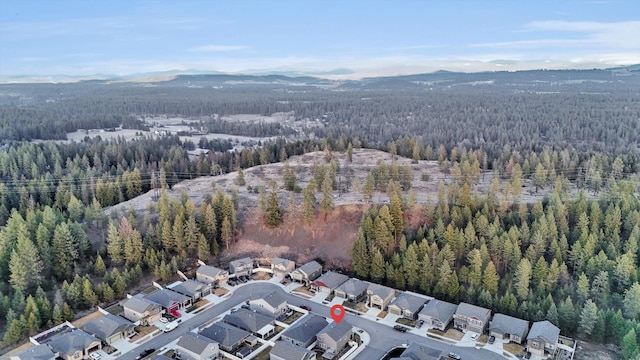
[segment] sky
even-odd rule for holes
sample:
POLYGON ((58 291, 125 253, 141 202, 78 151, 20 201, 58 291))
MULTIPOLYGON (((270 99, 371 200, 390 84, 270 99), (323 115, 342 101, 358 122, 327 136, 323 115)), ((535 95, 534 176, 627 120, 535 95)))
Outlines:
POLYGON ((553 0, 446 0, 397 0, 393 1, 361 0, 258 0, 175 1, 149 0, 71 1, 1 0, 0 5, 0 78, 22 77, 124 75, 167 72, 196 72, 313 74, 331 78, 357 78, 369 76, 422 73, 442 70, 471 72, 476 71, 576 68, 603 68, 640 63, 640 0, 553 0))

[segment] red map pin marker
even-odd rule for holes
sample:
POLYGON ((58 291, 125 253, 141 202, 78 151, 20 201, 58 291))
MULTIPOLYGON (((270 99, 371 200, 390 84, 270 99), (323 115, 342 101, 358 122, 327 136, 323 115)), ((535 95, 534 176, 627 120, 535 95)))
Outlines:
POLYGON ((345 314, 345 310, 343 306, 339 304, 336 304, 331 307, 330 312, 331 315, 333 319, 336 323, 340 323, 343 318, 344 318, 345 314))

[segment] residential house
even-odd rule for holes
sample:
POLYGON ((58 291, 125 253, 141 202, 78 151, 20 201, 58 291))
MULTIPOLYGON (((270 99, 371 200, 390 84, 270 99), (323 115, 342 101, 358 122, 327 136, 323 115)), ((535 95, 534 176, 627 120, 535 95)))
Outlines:
POLYGON ((252 335, 250 333, 229 324, 221 322, 217 322, 199 332, 199 334, 208 338, 218 343, 221 350, 230 353, 232 353, 242 346, 243 342, 252 335))
POLYGON ((331 271, 328 271, 316 279, 311 283, 310 288, 313 291, 323 293, 330 294, 340 285, 347 281, 350 278, 346 275, 342 274, 331 271))
POLYGON ((191 298, 173 291, 166 289, 160 289, 149 294, 143 296, 144 299, 155 304, 160 305, 164 309, 166 313, 170 313, 178 317, 177 310, 190 306, 192 302, 191 298))
POLYGON ((162 317, 162 307, 143 298, 137 297, 131 297, 122 302, 121 304, 123 308, 125 318, 133 322, 137 322, 141 325, 145 326, 157 321, 162 317))
POLYGON ((58 353, 60 358, 67 360, 87 359, 90 353, 102 349, 102 342, 97 338, 79 329, 73 329, 68 332, 64 332, 54 336, 47 344, 53 351, 58 353))
POLYGON ((317 334, 317 347, 325 351, 324 358, 332 358, 340 353, 340 352, 347 344, 353 335, 352 326, 346 321, 344 320, 338 323, 333 321, 317 334))
POLYGON ((303 283, 307 285, 312 281, 319 277, 322 273, 322 267, 319 263, 315 261, 311 261, 294 270, 290 274, 291 278, 295 281, 303 283))
POLYGON ((353 302, 357 302, 366 295, 366 293, 369 283, 356 278, 351 278, 336 288, 334 292, 336 297, 344 298, 348 300, 353 302))
POLYGON ((277 291, 275 291, 264 297, 257 297, 250 300, 249 301, 250 308, 267 314, 276 318, 277 318, 284 314, 287 309, 287 302, 282 295, 277 291))
POLYGON ((205 283, 210 284, 214 287, 218 287, 222 284, 226 283, 229 273, 225 270, 215 267, 207 265, 200 265, 196 271, 196 280, 205 283))
POLYGON ((176 345, 175 352, 177 356, 179 353, 179 358, 183 360, 203 360, 212 359, 216 357, 220 354, 219 345, 216 341, 202 335, 191 332, 186 332, 179 340, 176 345))
POLYGON ((543 357, 545 353, 554 354, 557 345, 560 332, 560 329, 550 322, 546 320, 533 323, 527 337, 527 344, 529 351, 533 354, 543 357))
POLYGON ((276 341, 275 344, 271 350, 269 360, 316 360, 316 353, 303 347, 295 345, 285 341, 276 341))
POLYGON ((308 314, 285 330, 281 335, 281 340, 306 348, 316 341, 316 335, 328 325, 327 320, 323 317, 316 315, 308 314))
POLYGON ((295 262, 287 259, 277 257, 272 260, 271 265, 271 269, 274 276, 285 277, 289 273, 295 269, 295 262))
POLYGON ((180 282, 168 288, 173 291, 188 297, 194 302, 205 296, 209 295, 212 290, 212 284, 206 283, 191 279, 180 282))
POLYGON ((490 335, 494 336, 498 339, 506 339, 512 342, 522 344, 526 338, 529 328, 529 322, 521 319, 498 313, 494 315, 494 316, 490 323, 489 327, 490 335))
POLYGON ((420 344, 416 342, 412 342, 403 352, 400 359, 423 360, 440 360, 442 357, 442 351, 420 344))
POLYGON ((424 325, 441 331, 445 331, 447 326, 451 322, 458 307, 458 305, 435 299, 431 299, 423 308, 418 315, 419 319, 424 321, 424 325))
POLYGON ((398 296, 388 305, 388 309, 389 313, 402 316, 407 319, 414 320, 417 318, 419 312, 423 307, 426 301, 426 299, 404 292, 398 296))
POLYGON ((108 313, 85 324, 82 328, 86 333, 93 335, 107 344, 111 344, 121 339, 126 339, 136 333, 134 324, 124 318, 108 313))
POLYGON ((395 290, 391 288, 381 285, 372 283, 367 287, 368 303, 369 307, 376 307, 382 310, 387 310, 387 307, 391 301, 395 296, 395 290))
POLYGON ((275 329, 274 325, 275 321, 274 317, 255 311, 242 308, 223 317, 223 322, 232 325, 261 337, 263 339, 267 338, 274 333, 275 329))
POLYGON ((44 344, 40 344, 31 347, 17 354, 10 357, 10 360, 54 360, 57 358, 57 354, 52 351, 50 347, 44 344))
POLYGON ((491 315, 491 311, 488 309, 462 302, 458 306, 456 311, 454 314, 454 326, 458 329, 464 331, 470 331, 482 334, 488 325, 491 315))
POLYGON ((252 259, 248 257, 232 261, 229 264, 229 272, 237 277, 238 276, 246 276, 251 275, 254 265, 252 259))

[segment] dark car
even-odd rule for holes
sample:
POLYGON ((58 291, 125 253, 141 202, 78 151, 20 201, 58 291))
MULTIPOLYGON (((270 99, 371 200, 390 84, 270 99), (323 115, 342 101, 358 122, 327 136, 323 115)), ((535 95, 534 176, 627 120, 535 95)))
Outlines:
POLYGON ((526 359, 530 359, 532 354, 530 353, 532 352, 527 351, 524 358, 526 359))
POLYGON ((300 305, 300 308, 308 311, 311 311, 311 307, 307 305, 300 305))
POLYGON ((461 360, 461 356, 455 353, 451 352, 448 355, 449 358, 457 360, 461 360))
POLYGON ((490 336, 488 340, 488 342, 489 344, 493 344, 495 341, 495 336, 490 336))
POLYGON ((394 330, 401 332, 406 332, 407 330, 407 328, 400 325, 396 325, 392 328, 394 328, 394 330))
POLYGON ((139 354, 136 358, 137 360, 142 359, 151 354, 155 351, 155 348, 147 348, 139 354))
POLYGON ((236 284, 237 283, 233 280, 229 279, 227 282, 227 284, 231 286, 235 286, 236 284))

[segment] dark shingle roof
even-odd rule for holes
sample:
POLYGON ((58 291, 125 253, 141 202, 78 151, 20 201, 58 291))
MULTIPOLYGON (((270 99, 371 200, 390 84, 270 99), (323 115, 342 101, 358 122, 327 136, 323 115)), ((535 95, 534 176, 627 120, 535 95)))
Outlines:
POLYGON ((319 263, 315 261, 311 261, 303 265, 298 269, 308 275, 320 270, 321 272, 322 268, 322 267, 319 263))
POLYGON ((160 289, 143 297, 147 300, 167 308, 171 306, 175 302, 182 304, 190 300, 187 296, 186 296, 170 290, 166 289, 160 289))
POLYGON ((196 280, 189 279, 182 282, 172 287, 171 286, 171 290, 187 296, 194 297, 198 293, 202 292, 205 287, 206 289, 206 284, 200 282, 196 280))
POLYGON ((281 264, 286 268, 291 266, 292 265, 296 266, 294 265, 296 264, 292 261, 287 259, 277 257, 272 260, 272 265, 276 265, 281 264))
POLYGON ((222 346, 226 348, 231 348, 240 343, 244 339, 251 335, 251 334, 243 330, 231 325, 224 323, 217 322, 199 332, 203 336, 204 336, 217 342, 222 346))
POLYGON ((402 358, 406 358, 414 360, 440 360, 442 353, 442 351, 426 346, 420 344, 413 341, 406 350, 402 354, 402 358))
POLYGON ((560 333, 560 329, 550 322, 546 320, 544 321, 534 322, 529 332, 527 339, 534 339, 538 337, 543 338, 546 342, 551 343, 556 343, 560 333))
POLYGON ((238 327, 242 329, 247 331, 256 332, 264 327, 274 322, 274 318, 265 314, 254 311, 242 308, 237 311, 226 315, 223 319, 224 322, 238 327))
POLYGON ((48 344, 54 351, 69 355, 73 355, 77 351, 86 349, 90 345, 95 342, 100 342, 100 340, 93 336, 79 329, 73 329, 72 331, 55 336, 48 344))
POLYGON ((352 325, 344 321, 339 322, 341 323, 333 322, 328 325, 317 334, 319 335, 326 334, 332 339, 336 341, 343 337, 348 332, 352 331, 352 325))
POLYGON ((269 353, 284 359, 291 360, 303 360, 309 357, 313 352, 307 349, 300 346, 295 345, 285 341, 276 341, 274 346, 269 353))
POLYGON ((390 304, 391 305, 399 306, 398 307, 403 310, 407 309, 411 311, 412 313, 416 314, 425 303, 426 301, 425 299, 408 293, 402 293, 393 300, 390 304))
POLYGON ((480 320, 487 321, 490 316, 491 311, 488 309, 473 305, 467 303, 461 302, 458 306, 456 313, 464 316, 470 318, 475 318, 480 320))
POLYGON ((282 295, 278 291, 274 291, 268 295, 264 297, 255 297, 251 300, 263 299, 271 306, 275 308, 284 303, 286 303, 286 301, 282 295))
POLYGON ((349 279, 347 275, 337 273, 332 271, 328 271, 316 279, 313 283, 319 286, 328 288, 332 290, 334 289, 349 279))
POLYGON ((329 324, 325 319, 326 318, 316 315, 307 315, 295 324, 286 329, 281 336, 293 339, 299 341, 303 343, 308 343, 312 339, 322 330, 329 324))
POLYGON ((138 313, 143 313, 149 309, 158 306, 143 298, 137 297, 132 297, 125 300, 122 304, 123 307, 128 308, 138 313))
POLYGON ((48 360, 55 359, 56 357, 53 351, 46 345, 43 344, 39 345, 33 346, 23 351, 16 355, 20 360, 48 360))
POLYGON ((106 314, 87 323, 82 327, 85 332, 92 334, 101 339, 104 340, 113 335, 119 333, 124 332, 134 327, 133 323, 121 317, 110 314, 106 314))
POLYGON ((505 334, 512 334, 520 336, 522 339, 526 334, 529 327, 529 322, 521 319, 502 314, 495 314, 493 318, 490 323, 489 330, 491 331, 496 330, 500 333, 505 334))
POLYGON ((438 320, 443 321, 451 318, 456 311, 459 305, 457 305, 439 300, 433 299, 426 304, 419 314, 425 315, 438 320))
POLYGON ((356 278, 351 278, 336 288, 345 292, 346 294, 359 295, 363 294, 367 290, 369 283, 356 278))
POLYGON ((187 332, 180 338, 176 345, 176 346, 181 348, 186 349, 196 354, 202 354, 207 347, 212 344, 217 344, 217 342, 209 338, 202 335, 191 332, 187 332))
POLYGON ((371 283, 370 283, 368 287, 368 291, 369 291, 374 295, 380 296, 383 299, 385 299, 394 294, 395 294, 395 290, 389 287, 384 286, 379 284, 371 283))
POLYGON ((226 271, 219 268, 207 265, 200 265, 202 266, 198 267, 197 272, 198 273, 211 277, 215 277, 219 275, 221 273, 225 273, 226 271))

